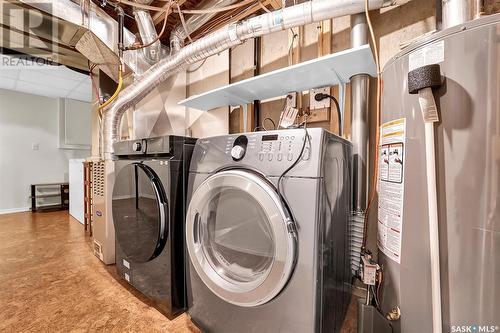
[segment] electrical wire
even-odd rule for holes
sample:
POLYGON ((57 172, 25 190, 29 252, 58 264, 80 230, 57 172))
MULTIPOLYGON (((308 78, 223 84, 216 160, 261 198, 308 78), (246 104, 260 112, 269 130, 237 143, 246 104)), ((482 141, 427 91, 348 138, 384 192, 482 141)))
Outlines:
POLYGON ((380 299, 380 291, 383 279, 383 271, 381 270, 379 270, 377 274, 378 274, 377 285, 376 287, 376 291, 375 295, 378 300, 380 299))
POLYGON ((301 150, 297 159, 279 176, 277 184, 277 190, 279 195, 283 198, 280 187, 283 177, 299 163, 302 159, 305 150, 306 144, 310 139, 309 140, 309 135, 307 129, 307 115, 305 116, 304 127, 304 141, 301 150))
MULTIPOLYGON (((292 28, 288 29, 290 30, 292 34, 292 38, 289 48, 288 52, 288 56, 290 57, 290 53, 292 52, 295 39, 298 37, 298 33, 295 33, 293 29, 292 28)), ((293 57, 293 52, 291 56, 293 57)))
MULTIPOLYGON (((200 15, 205 14, 218 13, 227 11, 238 8, 251 3, 255 2, 255 0, 244 0, 235 4, 222 7, 211 8, 207 9, 191 10, 182 10, 182 13, 187 14, 200 15)), ((116 0, 117 2, 134 7, 153 11, 160 12, 165 11, 165 8, 155 6, 147 5, 127 0, 116 0)))
POLYGON ((376 104, 376 110, 375 149, 374 160, 372 184, 371 192, 365 213, 363 228, 363 236, 362 249, 366 248, 369 215, 370 209, 374 201, 376 195, 378 182, 378 168, 379 154, 378 149, 379 145, 380 125, 381 93, 381 76, 380 63, 377 44, 369 12, 369 0, 365 0, 365 13, 372 43, 377 71, 377 81, 376 104))
POLYGON ((254 128, 253 132, 257 131, 259 129, 263 129, 264 131, 268 131, 264 124, 266 120, 270 121, 273 125, 273 130, 276 130, 276 124, 270 117, 266 117, 263 121, 261 126, 258 126, 254 128))
POLYGON ((341 111, 339 103, 337 99, 332 95, 324 93, 317 93, 314 97, 315 100, 319 102, 320 101, 326 98, 330 98, 334 103, 336 108, 338 120, 339 128, 338 132, 339 136, 342 136, 343 130, 343 125, 341 111))
POLYGON ((209 8, 205 9, 204 9, 182 10, 182 13, 187 14, 197 15, 206 14, 218 13, 227 11, 241 7, 251 3, 255 3, 255 0, 244 0, 240 2, 235 4, 234 4, 222 7, 209 8))
POLYGON ((266 117, 263 121, 262 123, 264 127, 264 125, 266 120, 271 122, 273 126, 273 130, 276 130, 276 124, 272 118, 268 117, 266 117))
POLYGON ((373 286, 369 285, 371 286, 368 286, 368 287, 370 291, 373 295, 373 300, 374 298, 376 308, 379 309, 380 309, 380 306, 379 301, 377 297, 374 289, 373 286))
POLYGON ((160 12, 162 12, 166 9, 165 8, 147 5, 139 3, 126 0, 115 0, 119 3, 120 3, 133 7, 148 10, 160 12))
POLYGON ((337 113, 339 130, 338 131, 339 136, 342 136, 343 132, 343 124, 341 112, 340 106, 338 101, 334 96, 330 95, 327 96, 334 102, 336 109, 337 113))
POLYGON ((188 73, 192 73, 197 71, 198 70, 204 65, 208 58, 205 58, 196 68, 192 69, 187 69, 186 72, 188 73))
POLYGON ((178 3, 176 5, 178 9, 178 12, 181 23, 187 38, 190 42, 193 42, 192 38, 191 38, 185 21, 184 16, 182 12, 178 3))

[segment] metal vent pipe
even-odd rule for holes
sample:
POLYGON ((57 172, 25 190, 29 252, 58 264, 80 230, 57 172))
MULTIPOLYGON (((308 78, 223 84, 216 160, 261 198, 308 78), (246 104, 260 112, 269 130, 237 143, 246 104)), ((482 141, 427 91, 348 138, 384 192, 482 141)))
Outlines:
MULTIPOLYGON (((141 38, 143 44, 145 45, 150 43, 159 37, 158 35, 152 18, 148 10, 136 9, 134 11, 134 16, 141 38)), ((160 58, 161 46, 161 42, 158 40, 151 45, 147 47, 142 49, 144 55, 148 62, 153 63, 158 62, 160 58)), ((136 2, 143 4, 148 4, 152 2, 151 0, 143 1, 136 0, 136 2)))
POLYGON ((473 5, 471 0, 442 0, 442 28, 444 29, 464 23, 473 19, 473 5))
MULTIPOLYGON (((122 91, 116 101, 105 110, 103 122, 104 145, 103 150, 105 159, 111 159, 113 152, 113 143, 118 140, 118 129, 124 112, 129 108, 135 105, 157 86, 172 75, 186 69, 190 65, 237 45, 248 39, 291 28, 336 17, 355 14, 363 12, 365 0, 314 0, 254 17, 244 21, 235 23, 225 26, 214 32, 188 45, 169 57, 162 60, 154 65, 135 82, 122 91)), ((393 1, 383 0, 369 0, 370 8, 374 9, 393 4, 393 1)))
MULTIPOLYGON (((359 268, 359 265, 363 240, 364 221, 367 204, 368 155, 368 148, 369 142, 368 138, 369 126, 368 120, 369 114, 369 75, 365 74, 360 74, 352 77, 351 82, 351 140, 353 144, 353 210, 350 222, 350 238, 351 268, 354 274, 359 268)), ((368 43, 368 27, 365 14, 351 15, 351 47, 358 47, 368 43)))

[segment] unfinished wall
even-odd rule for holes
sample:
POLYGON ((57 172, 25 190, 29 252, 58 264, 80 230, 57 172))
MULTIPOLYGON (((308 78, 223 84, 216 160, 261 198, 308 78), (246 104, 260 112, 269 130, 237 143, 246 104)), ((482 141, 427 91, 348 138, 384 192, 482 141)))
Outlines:
MULTIPOLYGON (((321 55, 336 52, 350 48, 350 17, 346 16, 323 22, 323 26, 319 23, 313 23, 301 28, 294 28, 295 39, 290 29, 261 37, 261 63, 260 72, 264 73, 315 58, 321 55)), ((380 51, 381 62, 382 66, 394 55, 399 52, 401 46, 423 34, 435 29, 434 0, 414 0, 402 6, 387 8, 371 12, 375 32, 380 51)), ((253 48, 246 45, 234 49, 231 58, 231 81, 236 82, 253 74, 253 48)), ((262 101, 261 108, 261 120, 269 117, 277 123, 284 101, 280 98, 262 101)), ((338 123, 336 114, 324 109, 323 114, 319 113, 322 120, 309 125, 314 127, 318 126, 326 128, 334 132, 338 132, 338 123)), ((347 87, 345 99, 345 123, 349 125, 349 87, 347 87)), ((242 130, 236 122, 242 123, 240 117, 232 117, 230 127, 232 131, 242 130)), ((309 104, 309 96, 305 91, 300 101, 305 110, 309 104)), ((332 93, 338 97, 338 88, 332 87, 332 93)), ((346 125, 345 136, 349 138, 350 128, 346 125)))

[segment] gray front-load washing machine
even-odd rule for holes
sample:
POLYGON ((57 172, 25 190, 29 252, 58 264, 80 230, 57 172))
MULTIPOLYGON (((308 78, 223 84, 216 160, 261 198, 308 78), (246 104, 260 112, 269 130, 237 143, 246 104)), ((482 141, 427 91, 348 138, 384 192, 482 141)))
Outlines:
POLYGON ((115 181, 113 190, 112 213, 116 239, 115 244, 116 266, 119 275, 152 301, 154 306, 170 318, 186 309, 184 224, 186 209, 186 188, 189 163, 196 139, 177 136, 165 136, 138 140, 123 141, 114 144, 115 156, 119 158, 115 162, 115 181))
POLYGON ((348 244, 348 222, 350 206, 350 186, 351 146, 347 141, 324 130, 316 128, 306 129, 295 129, 230 135, 200 139, 195 147, 190 168, 188 194, 189 205, 186 222, 186 243, 189 255, 188 286, 188 310, 192 319, 204 332, 228 332, 334 332, 340 330, 350 298, 350 276, 348 244))

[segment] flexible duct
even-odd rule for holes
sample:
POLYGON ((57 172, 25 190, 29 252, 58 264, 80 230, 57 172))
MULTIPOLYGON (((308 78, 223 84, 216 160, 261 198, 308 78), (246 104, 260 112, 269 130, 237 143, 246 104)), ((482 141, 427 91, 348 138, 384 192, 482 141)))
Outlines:
MULTIPOLYGON (((183 70, 188 66, 239 44, 248 39, 278 31, 337 17, 363 12, 365 0, 314 0, 269 13, 263 14, 244 21, 228 25, 188 45, 173 55, 160 61, 154 65, 135 82, 122 91, 119 97, 106 111, 104 115, 103 125, 104 140, 103 145, 104 159, 111 159, 113 152, 113 143, 118 140, 118 129, 124 112, 129 108, 135 105, 158 85, 172 75, 183 70)), ((370 0, 370 8, 375 9, 392 4, 394 1, 380 0, 370 0)))

